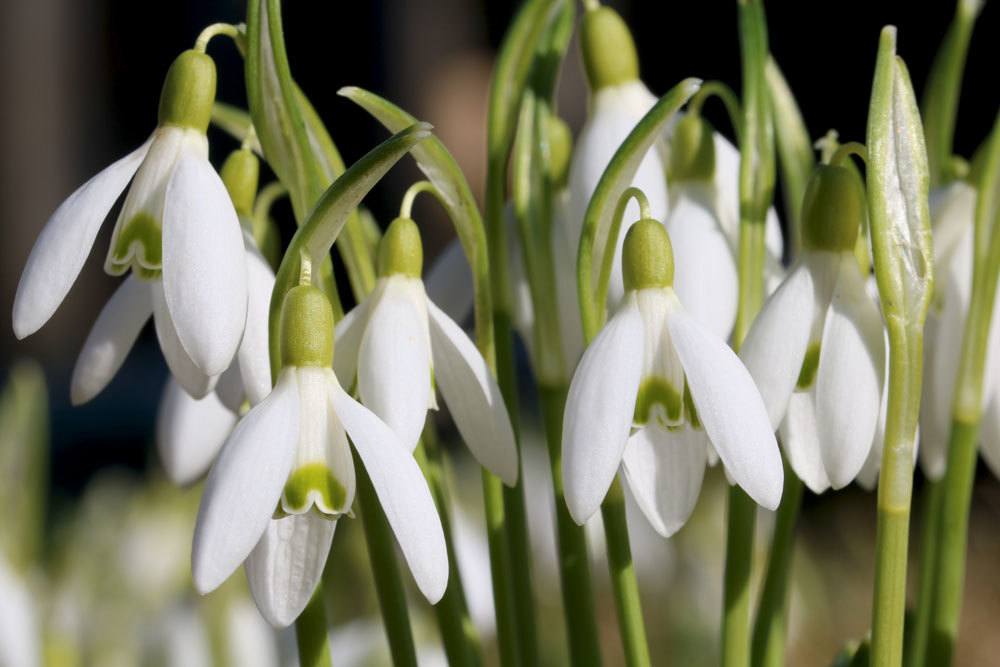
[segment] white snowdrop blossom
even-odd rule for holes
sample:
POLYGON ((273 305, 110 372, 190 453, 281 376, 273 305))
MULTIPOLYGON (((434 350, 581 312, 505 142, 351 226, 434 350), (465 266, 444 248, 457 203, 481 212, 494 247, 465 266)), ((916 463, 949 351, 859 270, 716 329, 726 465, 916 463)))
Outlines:
POLYGON ((97 394, 113 376, 149 316, 153 314, 159 343, 173 375, 192 396, 203 397, 233 358, 243 336, 247 309, 247 274, 238 218, 223 183, 208 161, 206 131, 215 94, 215 65, 206 54, 188 50, 179 56, 168 72, 160 102, 159 125, 147 142, 85 183, 58 208, 42 231, 28 259, 18 287, 13 310, 13 330, 20 339, 35 332, 51 317, 73 285, 113 204, 132 181, 113 231, 104 269, 113 276, 132 272, 99 315, 74 375, 72 394, 74 403, 82 403, 97 394))
POLYGON ((379 248, 379 279, 371 295, 343 318, 336 330, 335 372, 346 387, 356 386, 361 402, 387 423, 411 451, 415 449, 424 426, 427 410, 436 408, 435 385, 439 388, 463 439, 479 462, 512 487, 518 478, 518 457, 513 431, 500 388, 482 356, 464 331, 428 298, 421 278, 422 248, 419 230, 411 218, 397 218, 388 228, 379 248))
POLYGON ((699 493, 710 446, 717 452, 729 477, 762 506, 774 510, 780 502, 783 479, 781 459, 765 406, 747 369, 726 343, 687 313, 672 288, 673 262, 669 239, 661 223, 645 219, 631 226, 624 245, 625 297, 612 317, 585 351, 570 385, 563 425, 563 472, 567 505, 574 520, 582 525, 599 507, 620 468, 640 508, 658 533, 667 537, 677 531, 691 515, 699 493))
POLYGON ((348 438, 368 474, 397 541, 421 591, 434 604, 442 597, 448 578, 448 560, 443 531, 429 488, 410 450, 386 424, 344 391, 330 366, 333 359, 333 315, 328 299, 318 288, 304 285, 293 288, 285 297, 281 318, 281 355, 283 366, 273 391, 238 423, 212 468, 206 484, 195 531, 192 558, 194 586, 204 594, 217 588, 244 561, 251 592, 263 616, 278 628, 291 624, 306 606, 321 576, 339 517, 350 512, 355 492, 355 470, 348 438))
POLYGON ((884 328, 878 307, 866 288, 866 280, 852 251, 867 208, 863 188, 856 174, 843 167, 822 165, 809 183, 803 205, 803 254, 757 316, 742 346, 741 356, 758 385, 773 427, 780 428, 785 452, 794 471, 813 492, 843 488, 857 476, 870 454, 878 425, 885 364, 884 328))

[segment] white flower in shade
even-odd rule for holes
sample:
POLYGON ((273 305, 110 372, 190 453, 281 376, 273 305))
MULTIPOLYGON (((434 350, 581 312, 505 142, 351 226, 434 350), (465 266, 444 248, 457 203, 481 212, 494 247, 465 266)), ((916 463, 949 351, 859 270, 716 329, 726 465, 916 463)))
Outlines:
POLYGON ((373 293, 340 321, 335 332, 338 349, 333 366, 343 385, 356 388, 361 401, 392 428, 411 452, 416 447, 429 409, 436 409, 435 384, 439 389, 465 442, 479 462, 510 486, 517 482, 518 460, 513 431, 501 392, 483 357, 462 329, 427 298, 421 276, 422 248, 417 226, 410 218, 397 218, 388 228, 379 248, 379 278, 373 293))
POLYGON ((105 308, 91 334, 98 349, 84 352, 90 355, 74 384, 74 403, 87 400, 103 387, 105 374, 113 373, 149 315, 153 314, 161 347, 174 376, 191 394, 202 397, 231 362, 243 335, 247 306, 247 276, 238 220, 226 189, 208 160, 206 131, 215 94, 214 62, 202 52, 183 52, 169 69, 161 98, 159 125, 145 145, 105 169, 74 192, 49 219, 30 254, 15 297, 12 328, 20 339, 36 331, 51 317, 74 283, 113 204, 132 181, 116 224, 104 269, 115 276, 133 271, 105 308))
POLYGON ((264 617, 276 627, 291 624, 308 602, 321 576, 338 519, 350 511, 355 491, 355 471, 350 444, 369 474, 380 503, 419 588, 432 604, 442 597, 448 579, 448 558, 441 524, 427 484, 411 452, 387 425, 346 393, 330 367, 333 357, 333 313, 325 295, 313 286, 298 286, 286 295, 281 317, 281 353, 284 366, 271 393, 239 422, 210 471, 198 516, 192 552, 192 568, 195 587, 204 594, 217 588, 244 561, 251 592, 264 617))
POLYGON ((599 507, 619 468, 642 511, 659 534, 669 536, 684 524, 696 504, 710 445, 719 455, 729 478, 761 505, 773 511, 780 501, 783 479, 782 461, 766 409, 749 373, 728 345, 687 313, 672 290, 673 260, 668 234, 659 222, 645 219, 631 226, 624 245, 625 296, 616 312, 586 350, 570 385, 563 425, 563 472, 567 506, 576 523, 583 524, 599 507))
POLYGON ((780 428, 785 452, 794 471, 813 492, 846 486, 855 478, 870 455, 879 418, 885 358, 883 326, 879 309, 866 288, 866 280, 852 251, 867 207, 861 180, 847 168, 822 165, 812 177, 803 202, 803 255, 758 314, 740 352, 760 390, 773 427, 780 428))
POLYGON ((0 556, 0 665, 12 667, 34 667, 42 664, 42 643, 36 599, 19 574, 14 571, 4 559, 0 556))

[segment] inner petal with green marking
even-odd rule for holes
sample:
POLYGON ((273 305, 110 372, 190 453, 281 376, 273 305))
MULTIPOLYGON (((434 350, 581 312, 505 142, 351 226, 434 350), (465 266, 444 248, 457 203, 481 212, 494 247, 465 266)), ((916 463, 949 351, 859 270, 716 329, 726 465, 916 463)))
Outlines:
POLYGON ((809 342, 796 384, 796 390, 800 391, 809 389, 815 381, 818 369, 820 349, 820 341, 809 342))
POLYGON ((684 423, 684 411, 683 388, 679 389, 663 378, 656 376, 649 376, 642 381, 638 392, 633 420, 636 425, 644 425, 652 419, 665 428, 678 428, 684 423))
POLYGON ((335 518, 346 512, 347 495, 345 486, 336 478, 328 466, 322 463, 309 463, 298 467, 291 473, 285 485, 280 502, 279 514, 301 514, 309 511, 314 507, 321 513, 335 518))
POLYGON ((131 268, 140 278, 151 279, 159 278, 162 268, 162 225, 158 218, 146 212, 140 212, 127 221, 116 231, 106 263, 106 271, 113 275, 122 275, 131 268))

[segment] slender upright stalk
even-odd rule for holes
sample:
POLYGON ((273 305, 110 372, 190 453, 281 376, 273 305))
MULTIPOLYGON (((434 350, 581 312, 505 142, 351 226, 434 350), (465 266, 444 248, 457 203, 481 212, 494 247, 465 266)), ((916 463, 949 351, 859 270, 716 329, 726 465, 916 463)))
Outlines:
POLYGON ((927 480, 924 493, 922 537, 920 551, 920 567, 916 609, 913 619, 912 631, 908 633, 908 642, 905 653, 910 667, 924 667, 926 663, 931 620, 935 605, 934 600, 935 577, 939 555, 939 535, 943 498, 943 485, 941 480, 927 480))
POLYGON ((792 565, 795 531, 803 493, 803 484, 785 459, 784 472, 784 485, 781 504, 778 510, 764 582, 753 632, 751 648, 751 664, 755 667, 782 667, 785 663, 785 649, 786 611, 788 603, 788 586, 792 565))
POLYGON ((327 636, 327 623, 322 586, 321 584, 314 593, 312 598, 295 623, 295 633, 300 665, 304 667, 330 667, 332 663, 327 636))
POLYGON ((620 482, 616 477, 601 507, 607 542, 608 562, 625 656, 625 666, 630 667, 647 667, 651 664, 642 614, 639 592, 632 559, 626 520, 625 501, 620 482))
POLYGON ((519 665, 518 649, 517 622, 513 599, 512 578, 508 575, 511 569, 502 484, 499 478, 483 469, 482 478, 487 534, 490 557, 491 573, 497 628, 497 642, 501 667, 519 665))
POLYGON ((756 513, 756 504, 739 486, 729 486, 727 518, 726 557, 724 576, 724 604, 722 624, 722 664, 726 667, 746 666, 750 664, 749 620, 750 614, 752 555, 756 513))

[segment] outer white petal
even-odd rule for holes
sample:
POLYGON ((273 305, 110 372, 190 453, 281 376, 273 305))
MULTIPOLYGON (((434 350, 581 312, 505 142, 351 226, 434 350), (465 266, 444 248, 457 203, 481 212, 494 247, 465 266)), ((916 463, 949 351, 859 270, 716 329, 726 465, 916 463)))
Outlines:
POLYGON ((455 321, 463 322, 472 314, 474 303, 472 273, 459 239, 456 237, 444 246, 427 271, 424 280, 427 293, 430 300, 437 304, 455 321))
POLYGON ((675 308, 667 320, 673 343, 685 372, 693 401, 704 429, 732 478, 760 505, 771 510, 776 509, 780 501, 783 481, 783 467, 779 451, 764 403, 749 372, 733 351, 680 308, 675 308))
POLYGON ((240 224, 229 195, 218 175, 207 160, 190 152, 183 152, 168 183, 164 207, 162 237, 164 291, 167 305, 182 345, 196 365, 207 375, 220 375, 230 364, 242 338, 247 316, 247 262, 240 224))
POLYGON ((475 457, 484 467, 500 477, 509 486, 516 484, 518 477, 518 454, 514 434, 500 389, 481 354, 463 330, 435 305, 429 302, 428 307, 435 373, 438 385, 460 434, 475 457))
POLYGON ((777 429, 783 418, 790 398, 796 386, 809 341, 816 301, 816 292, 812 273, 806 265, 800 263, 789 274, 784 281, 766 302, 754 321, 742 345, 740 356, 754 380, 766 407, 772 429, 777 429))
POLYGON ((0 557, 0 665, 7 667, 34 667, 42 664, 42 638, 39 627, 39 620, 36 607, 37 599, 10 567, 0 557))
MULTIPOLYGON (((883 454, 888 391, 886 380, 888 376, 888 360, 886 357, 883 375, 883 384, 881 395, 879 417, 871 449, 868 458, 856 478, 857 483, 866 490, 871 491, 876 488, 883 454)), ((917 439, 919 451, 920 436, 918 431, 917 439)), ((887 334, 884 349, 888 344, 887 334)), ((914 467, 917 461, 914 460, 914 467)))
POLYGON ((816 424, 815 395, 814 391, 794 392, 790 399, 785 417, 780 428, 783 449, 794 472, 813 493, 821 494, 831 486, 825 470, 820 449, 820 443, 816 424))
POLYGON ((227 441, 209 475, 200 506, 194 537, 192 555, 192 573, 196 588, 203 594, 215 589, 245 560, 264 532, 275 510, 295 455, 299 431, 299 399, 294 369, 286 369, 271 394, 243 418, 227 441))
POLYGON ((599 507, 620 465, 632 424, 642 370, 644 342, 643 323, 634 293, 630 293, 620 308, 584 352, 570 385, 563 421, 563 473, 567 506, 573 519, 582 526, 599 507))
POLYGON ((161 283, 153 283, 151 289, 155 329, 161 350, 172 375, 193 398, 203 398, 214 388, 218 377, 207 375, 191 360, 179 339, 164 298, 163 289, 161 283))
POLYGON ((134 277, 130 277, 122 283, 102 310, 88 336, 74 369, 70 388, 71 402, 75 405, 80 405, 90 400, 102 391, 116 374, 145 324, 152 314, 152 298, 149 284, 134 277))
POLYGON ((427 411, 432 399, 432 382, 431 347, 427 330, 426 315, 415 301, 413 292, 398 277, 385 279, 384 289, 371 306, 371 312, 358 353, 358 392, 364 405, 391 427, 411 452, 415 449, 424 426, 427 411))
POLYGON ((238 421, 236 415, 223 404, 214 391, 201 399, 195 399, 188 395, 175 380, 171 379, 167 382, 160 404, 156 432, 157 446, 161 462, 170 481, 178 485, 188 485, 199 479, 206 473, 238 421))
POLYGON ((986 405, 981 425, 980 446, 980 453, 995 477, 1000 478, 1000 395, 995 394, 993 398, 986 405))
POLYGON ((355 386, 359 351, 362 339, 368 323, 368 317, 373 299, 369 296, 345 315, 337 324, 335 330, 335 349, 333 367, 340 383, 350 388, 355 386))
POLYGON ((238 362, 234 362, 223 374, 219 376, 214 391, 223 405, 235 414, 239 414, 246 398, 242 379, 238 362))
POLYGON ((37 331, 54 313, 74 283, 93 245, 102 223, 143 160, 151 143, 151 138, 136 150, 112 164, 85 183, 60 205, 42 230, 29 256, 17 288, 13 310, 13 327, 15 335, 21 339, 37 331))
POLYGON ((630 437, 623 456, 623 471, 634 498, 656 532, 668 538, 684 525, 694 509, 700 492, 706 464, 707 452, 705 433, 686 428, 675 433, 652 425, 639 430, 630 437))
POLYGON ((419 588, 431 604, 437 604, 446 589, 448 578, 448 556, 442 527, 429 489, 421 471, 411 453, 387 425, 366 408, 352 399, 334 380, 330 387, 333 408, 348 434, 372 482, 380 503, 419 588))
POLYGON ((321 577, 329 552, 337 522, 313 512, 270 520, 262 537, 246 561, 245 568, 251 592, 260 612, 271 625, 279 628, 291 625, 308 603, 321 577))
POLYGON ((272 387, 268 342, 269 338, 268 325, 270 300, 275 280, 274 274, 270 266, 257 249, 251 237, 245 234, 248 287, 248 303, 245 329, 240 343, 237 357, 239 370, 246 396, 252 405, 256 405, 267 396, 272 387))
POLYGON ((864 464, 872 445, 878 419, 884 362, 882 319, 878 309, 867 293, 864 282, 853 255, 846 254, 824 327, 815 388, 816 423, 824 466, 832 487, 837 490, 851 483, 864 464))
POLYGON ((677 186, 673 191, 673 205, 666 224, 673 249, 675 261, 674 289, 685 308, 694 318, 705 325, 719 338, 728 339, 735 321, 738 295, 738 279, 735 260, 730 244, 711 209, 708 194, 700 191, 697 185, 677 186))

